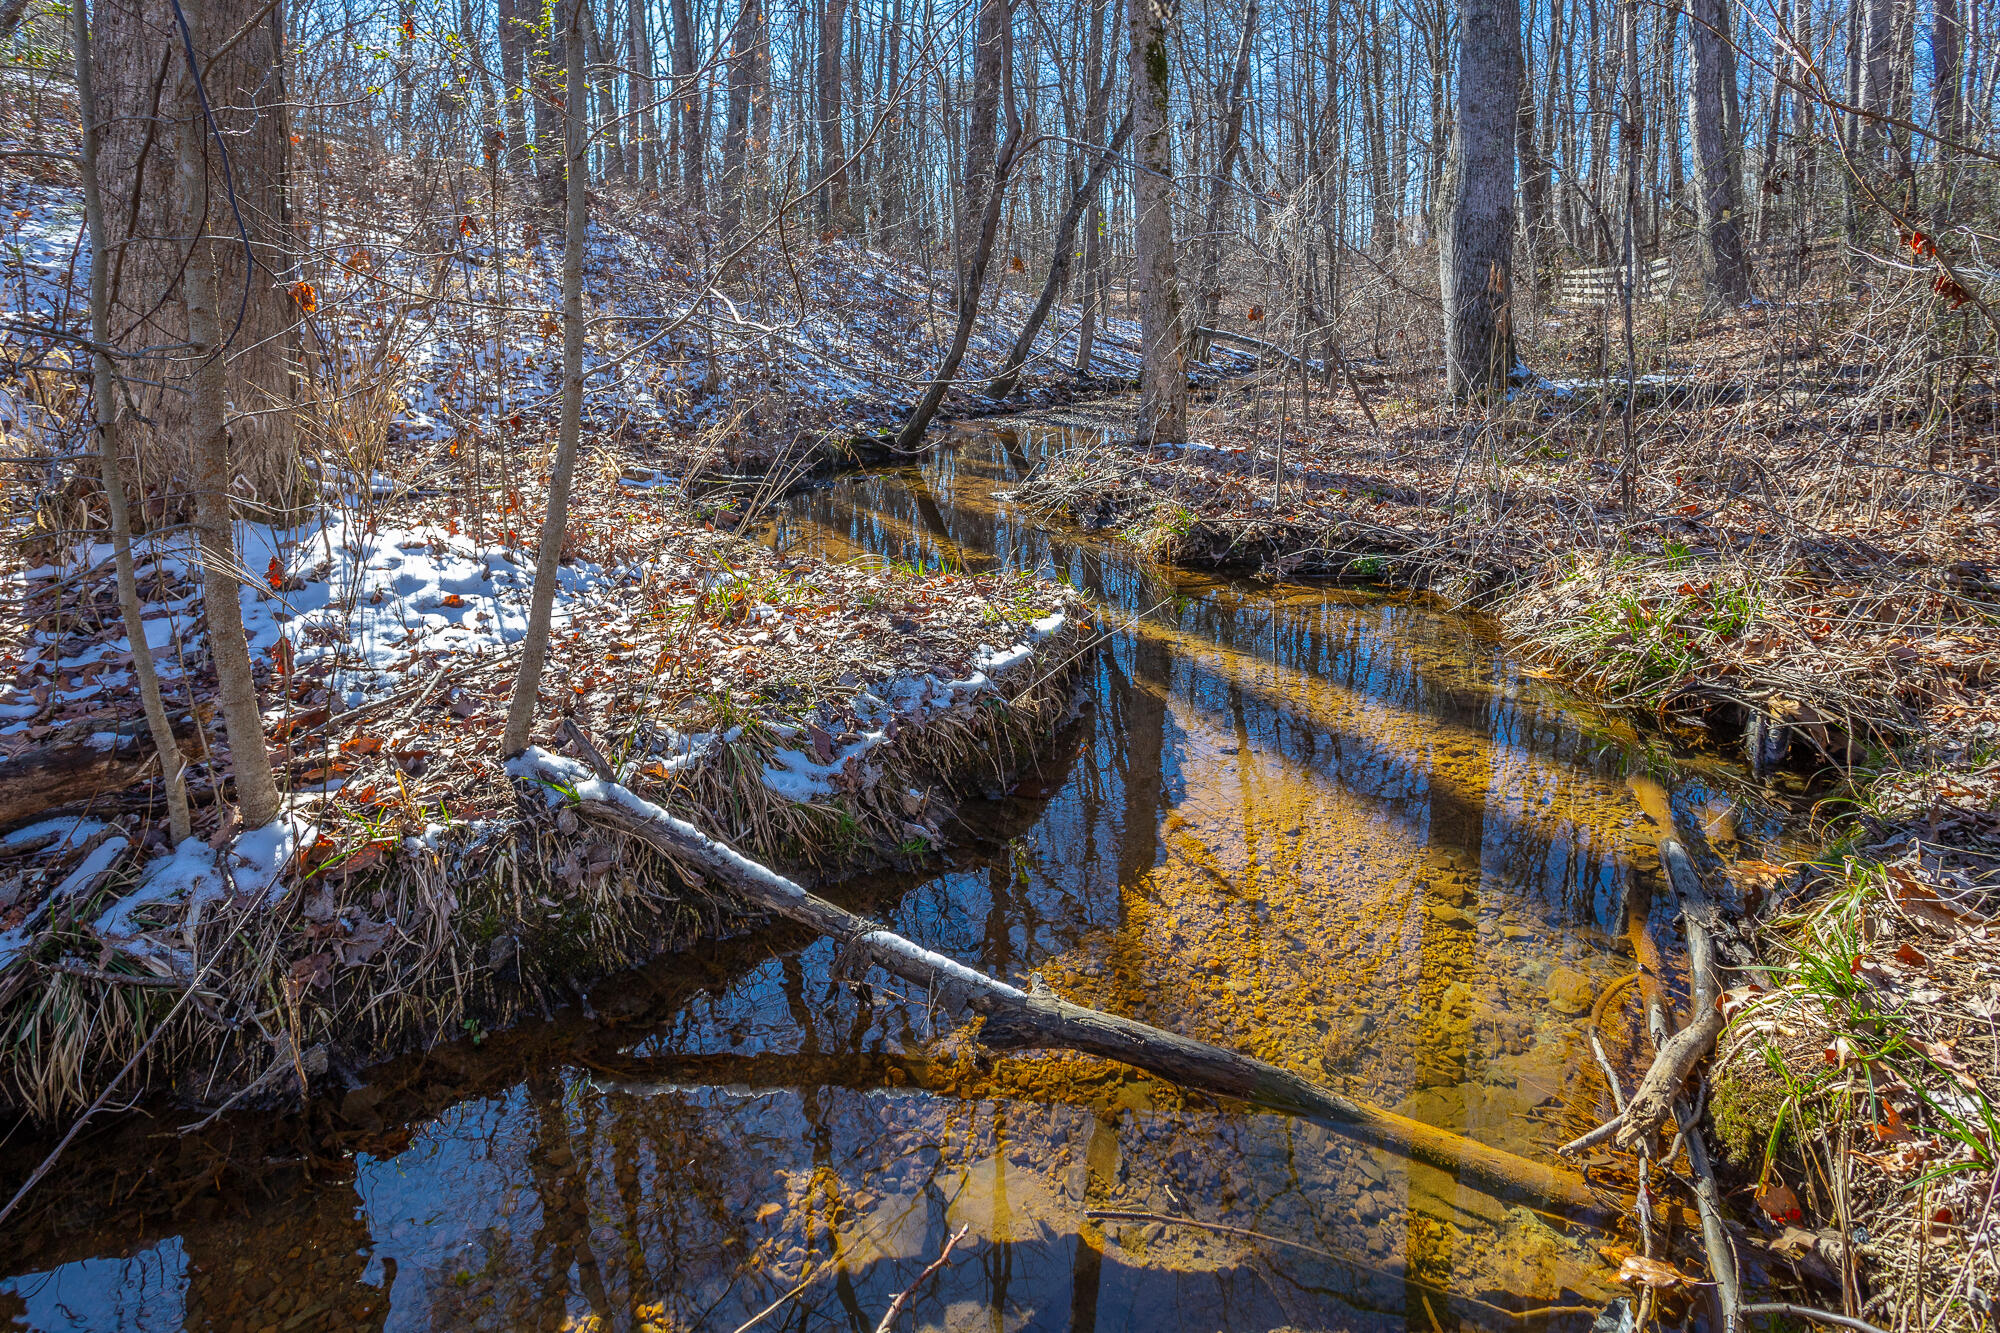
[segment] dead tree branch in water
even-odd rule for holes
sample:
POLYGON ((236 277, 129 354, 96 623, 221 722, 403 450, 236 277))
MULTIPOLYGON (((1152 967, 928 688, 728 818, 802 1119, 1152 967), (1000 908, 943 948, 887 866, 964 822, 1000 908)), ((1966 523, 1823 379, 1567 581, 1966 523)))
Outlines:
POLYGON ((1276 1065, 1142 1023, 1015 987, 925 948, 810 892, 614 783, 595 778, 586 766, 532 748, 509 766, 511 772, 573 796, 586 816, 642 842, 711 880, 720 881, 751 904, 830 936, 840 943, 845 971, 872 965, 936 993, 986 1019, 978 1040, 994 1049, 1061 1048, 1121 1061, 1180 1085, 1300 1116, 1335 1131, 1452 1173, 1463 1183, 1499 1197, 1532 1201, 1580 1216, 1604 1216, 1608 1209, 1579 1174, 1510 1153, 1333 1092, 1276 1065))

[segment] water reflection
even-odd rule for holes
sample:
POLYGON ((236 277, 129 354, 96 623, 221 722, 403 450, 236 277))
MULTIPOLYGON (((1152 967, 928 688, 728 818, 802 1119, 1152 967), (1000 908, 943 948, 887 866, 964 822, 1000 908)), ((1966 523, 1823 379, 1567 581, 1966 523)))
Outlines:
MULTIPOLYGON (((1590 1234, 1289 1119, 1219 1106, 1105 1063, 1066 1057, 986 1058, 904 986, 838 982, 826 943, 782 927, 715 944, 599 986, 589 1011, 385 1065, 344 1097, 289 1117, 238 1117, 184 1140, 134 1119, 108 1130, 0 1247, 0 1313, 30 1328, 472 1328, 731 1329, 778 1301, 759 1328, 869 1328, 960 1225, 970 1242, 905 1315, 907 1328, 1051 1329, 1518 1327, 1501 1308, 1583 1306, 1608 1295, 1590 1234)), ((1004 498, 1039 458, 1071 443, 1061 429, 970 430, 926 465, 801 496, 766 536, 781 547, 939 567, 1036 569, 1068 580, 1098 600, 1109 635, 1083 686, 1090 704, 1049 759, 1005 797, 966 810, 959 856, 929 876, 881 877, 842 892, 925 944, 1021 981, 1032 968, 1070 997, 1233 1045, 1419 1118, 1522 1153, 1541 1154, 1598 1096, 1579 1021, 1605 984, 1623 975, 1622 912, 1647 909, 1657 827, 1633 795, 1618 731, 1526 674, 1475 624, 1392 598, 1160 574, 1105 543, 1025 517, 1004 498)), ((1736 838, 1771 836, 1739 813, 1736 838)))

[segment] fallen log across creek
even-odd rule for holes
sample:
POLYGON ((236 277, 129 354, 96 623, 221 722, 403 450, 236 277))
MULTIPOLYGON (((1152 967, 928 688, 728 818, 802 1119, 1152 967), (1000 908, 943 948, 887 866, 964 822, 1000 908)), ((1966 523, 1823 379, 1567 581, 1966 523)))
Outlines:
POLYGON ((1608 1217, 1612 1211, 1578 1172, 1541 1163, 1339 1094, 1267 1062, 1139 1022, 1012 986, 915 943, 808 891, 788 878, 749 859, 582 764, 532 748, 508 763, 511 775, 543 784, 559 799, 573 798, 581 815, 637 840, 732 891, 750 904, 828 935, 840 943, 839 969, 852 976, 870 964, 985 1017, 978 1041, 994 1049, 1060 1048, 1124 1062, 1175 1084, 1302 1118, 1352 1138, 1450 1173, 1462 1184, 1487 1194, 1537 1205, 1579 1219, 1608 1217))

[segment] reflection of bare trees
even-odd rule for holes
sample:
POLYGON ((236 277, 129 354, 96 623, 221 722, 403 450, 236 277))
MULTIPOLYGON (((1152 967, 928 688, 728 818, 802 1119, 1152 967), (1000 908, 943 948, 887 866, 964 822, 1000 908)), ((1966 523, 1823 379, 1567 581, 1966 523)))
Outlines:
MULTIPOLYGON (((212 1232, 347 1256, 299 1279, 297 1299, 335 1306, 367 1298, 391 1257, 433 1326, 553 1327, 588 1312, 609 1326, 731 1327, 820 1267, 834 1266, 788 1307, 793 1325, 868 1326, 959 1222, 974 1222, 973 1245, 922 1303, 924 1318, 971 1300, 1012 1319, 1078 1327, 1130 1323, 1140 1302, 1172 1301, 1181 1322, 1273 1324, 1337 1316, 1357 1325, 1455 1317, 1445 1286, 1512 1223, 1461 1207, 1471 1197, 1278 1116, 1224 1114, 1107 1067, 976 1066, 936 1034, 926 997, 834 979, 831 946, 779 929, 654 966, 592 996, 603 1023, 575 1017, 402 1063, 349 1104, 258 1137, 245 1160, 275 1157, 285 1133, 336 1159, 365 1150, 387 1159, 358 1185, 314 1189, 304 1213, 269 1204, 212 1232), (478 1169, 511 1204, 454 1218, 356 1211, 369 1183, 478 1169), (1196 1228, 1097 1227, 1084 1216, 1094 1206, 1217 1222, 1307 1245, 1287 1252, 1196 1228)), ((1485 647, 1450 636, 1416 610, 1319 598, 1301 603, 1212 580, 1165 581, 1106 547, 1012 527, 982 489, 1018 475, 1024 459, 975 441, 919 488, 882 480, 807 500, 825 532, 902 559, 1006 542, 1005 563, 1059 567, 1108 604, 1148 616, 1117 635, 1095 668, 1099 707, 1079 729, 1089 751, 978 817, 979 855, 930 879, 889 878, 839 894, 931 947, 1016 977, 1056 953, 1118 948, 1117 978, 1173 977, 1210 926, 1237 927, 1255 996, 1189 1015, 1190 1027, 1223 1032, 1261 1003, 1260 1031, 1309 1064, 1324 1029, 1367 1009, 1389 1020, 1355 1044, 1356 1070, 1391 1092, 1460 1092, 1494 1055, 1465 1002, 1503 991, 1499 954, 1474 928, 1493 909, 1530 913, 1588 901, 1585 887, 1624 869, 1601 762, 1563 717, 1492 686, 1485 647), (1167 882, 1206 839, 1227 850, 1206 881, 1167 882), (1319 842, 1269 819, 1281 799, 1319 842), (1216 920, 1169 923, 1154 914, 1173 892, 1172 910, 1216 920), (1348 925, 1303 920, 1323 907, 1348 925)), ((1127 1009, 1192 1003, 1114 979, 1127 1009)), ((180 1229, 171 1192, 145 1197, 155 1235, 180 1229)), ((226 1273, 199 1290, 204 1309, 247 1296, 226 1273)), ((1461 1102, 1451 1126, 1483 1131, 1461 1102)), ((99 1199, 125 1188, 108 1172, 99 1199)))

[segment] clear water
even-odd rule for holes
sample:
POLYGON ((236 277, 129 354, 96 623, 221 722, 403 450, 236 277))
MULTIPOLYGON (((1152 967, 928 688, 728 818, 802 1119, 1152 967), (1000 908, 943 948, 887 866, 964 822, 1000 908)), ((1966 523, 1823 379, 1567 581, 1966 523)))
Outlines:
MULTIPOLYGON (((1108 1063, 1058 1055, 987 1060, 900 984, 836 982, 827 944, 779 925, 606 980, 574 1011, 368 1070, 357 1090, 293 1114, 237 1115, 183 1138, 173 1112, 125 1117, 79 1145, 0 1244, 0 1319, 36 1329, 549 1328, 733 1330, 776 1302, 759 1329, 870 1329, 958 1228, 967 1238, 899 1318, 908 1329, 1166 1330, 1523 1327, 1503 1310, 1591 1307, 1613 1295, 1594 1233, 1301 1123, 1197 1098, 1108 1063)), ((1035 969, 1067 997, 1233 1046, 1431 1123, 1534 1157, 1603 1109, 1583 1030, 1594 996, 1634 968, 1621 937, 1628 911, 1648 912, 1658 830, 1628 779, 1636 737, 1518 663, 1480 624, 1412 600, 1297 584, 1257 584, 1150 570, 1108 541, 1017 510, 1006 497, 1037 458, 1076 443, 1066 427, 965 427, 923 467, 864 475, 792 500, 765 536, 783 548, 935 566, 1033 568, 1065 578, 1097 600, 1108 637, 1081 681, 1084 706, 1039 769, 1005 795, 968 805, 957 850, 930 874, 868 877, 834 893, 927 945, 1017 981, 1035 969)), ((25 1172, 42 1146, 17 1140, 7 1174, 25 1172)), ((1587 1315, 1541 1314, 1527 1325, 1588 1323, 1587 1315)), ((1730 837, 1769 836, 1740 814, 1730 837)))

